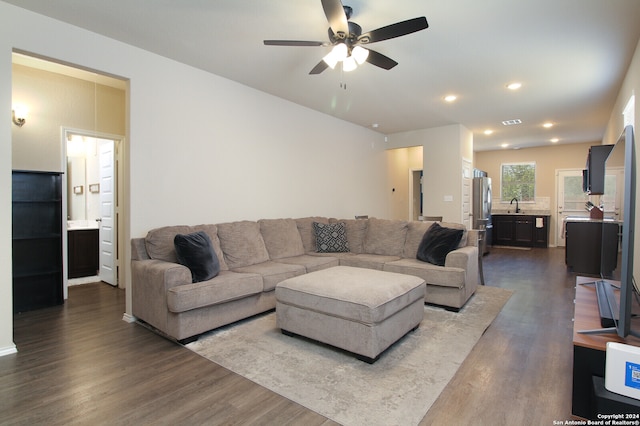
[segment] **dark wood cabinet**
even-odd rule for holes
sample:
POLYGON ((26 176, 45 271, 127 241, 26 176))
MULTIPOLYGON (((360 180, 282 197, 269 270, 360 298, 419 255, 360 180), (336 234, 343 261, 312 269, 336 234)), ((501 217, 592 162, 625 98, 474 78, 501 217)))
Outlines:
POLYGON ((532 217, 528 216, 515 216, 513 221, 514 233, 514 241, 515 245, 529 246, 533 246, 533 221, 532 217))
POLYGON ((587 173, 586 180, 586 192, 592 195, 600 195, 604 193, 605 167, 605 162, 614 145, 598 145, 590 147, 588 154, 586 168, 587 173))
POLYGON ((56 305, 63 303, 62 248, 62 207, 61 174, 54 173, 13 171, 12 179, 12 257, 13 279, 13 309, 15 313, 56 305))
POLYGON ((549 216, 535 216, 534 219, 534 247, 541 247, 545 248, 548 247, 549 239, 549 216))
POLYGON ((97 271, 99 266, 99 251, 98 247, 99 241, 99 229, 79 229, 68 231, 68 266, 69 264, 68 278, 76 278, 97 275, 97 271))
POLYGON ((493 231, 493 245, 499 245, 530 247, 548 247, 549 216, 517 215, 492 215, 493 231))
POLYGON ((513 223, 513 217, 508 215, 492 215, 493 231, 493 239, 492 243, 495 245, 511 245, 515 237, 515 233, 513 223))
POLYGON ((600 275, 602 271, 607 277, 617 266, 620 225, 616 222, 604 222, 600 220, 567 220, 565 224, 565 241, 566 245, 565 256, 566 265, 572 268, 574 272, 587 274, 600 275), (601 271, 604 266, 605 270, 601 271))

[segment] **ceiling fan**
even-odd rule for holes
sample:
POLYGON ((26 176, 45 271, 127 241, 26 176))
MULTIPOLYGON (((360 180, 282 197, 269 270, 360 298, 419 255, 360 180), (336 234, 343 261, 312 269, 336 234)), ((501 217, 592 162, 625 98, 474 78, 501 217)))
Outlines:
POLYGON ((334 46, 330 53, 325 56, 308 74, 319 74, 329 67, 334 68, 338 62, 342 62, 343 71, 351 71, 361 64, 366 62, 387 70, 395 67, 398 63, 392 59, 375 51, 362 46, 402 36, 428 28, 426 17, 421 17, 399 22, 367 32, 363 34, 362 29, 357 23, 349 21, 353 11, 350 6, 344 6, 340 0, 321 0, 324 11, 330 26, 328 30, 329 42, 290 40, 264 40, 264 45, 277 46, 300 46, 323 47, 334 46))

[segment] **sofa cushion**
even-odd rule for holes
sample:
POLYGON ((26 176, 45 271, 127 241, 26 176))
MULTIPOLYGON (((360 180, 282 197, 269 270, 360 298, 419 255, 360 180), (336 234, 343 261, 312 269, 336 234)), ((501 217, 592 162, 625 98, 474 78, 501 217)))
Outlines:
POLYGON ((210 280, 197 283, 183 285, 171 288, 167 292, 167 304, 169 311, 177 313, 212 305, 220 304, 245 297, 262 292, 263 286, 262 276, 255 274, 238 273, 227 271, 221 271, 219 275, 210 280))
POLYGON ((159 260, 175 263, 178 263, 174 243, 175 234, 186 234, 198 231, 202 231, 206 232, 210 239, 219 262, 221 270, 229 270, 224 260, 223 253, 220 247, 220 242, 217 233, 217 229, 216 225, 210 224, 205 225, 191 226, 170 226, 158 228, 149 231, 144 240, 145 248, 150 259, 159 260))
POLYGON ((223 253, 220 246, 220 242, 219 238, 217 234, 217 226, 213 224, 204 224, 200 225, 194 226, 192 228, 194 232, 199 231, 204 231, 209 237, 213 246, 214 251, 218 259, 220 266, 220 270, 227 270, 229 269, 224 260, 223 253))
POLYGON ((234 272, 258 274, 262 276, 264 292, 272 291, 278 283, 286 279, 307 273, 305 266, 294 264, 288 264, 269 260, 263 263, 251 265, 235 269, 234 272))
POLYGON ((386 263, 395 261, 401 258, 398 256, 394 256, 360 253, 342 257, 339 258, 340 266, 347 266, 378 270, 383 270, 386 263))
POLYGON ((468 233, 465 225, 464 225, 460 223, 446 222, 442 222, 439 224, 443 227, 455 229, 459 229, 463 230, 463 233, 459 244, 458 247, 462 247, 467 246, 468 242, 468 233))
POLYGON ((145 239, 145 244, 147 252, 150 258, 156 260, 160 260, 168 262, 177 263, 177 258, 175 250, 174 241, 175 235, 180 234, 187 234, 192 232, 192 228, 188 226, 169 226, 149 230, 145 239))
POLYGON ((349 245, 350 251, 357 254, 364 253, 364 243, 367 231, 368 225, 368 220, 364 219, 350 219, 348 220, 341 220, 346 224, 347 238, 349 245))
POLYGON ((339 260, 337 257, 329 256, 317 256, 304 254, 305 255, 288 258, 279 259, 275 262, 293 265, 299 265, 304 267, 307 273, 329 268, 335 266, 339 266, 339 260))
POLYGON ((447 254, 458 247, 464 230, 442 227, 437 223, 433 223, 425 233, 419 246, 416 257, 419 260, 437 265, 444 266, 447 254))
POLYGON ((404 247, 402 257, 407 258, 415 259, 417 254, 418 248, 421 242, 424 235, 429 228, 434 222, 432 221, 409 221, 408 224, 408 229, 404 247))
POLYGON ((429 290, 432 285, 444 287, 450 287, 458 289, 465 287, 466 281, 466 273, 465 269, 454 267, 446 267, 440 266, 414 259, 401 259, 391 262, 385 263, 383 270, 385 271, 417 276, 424 279, 427 284, 427 296, 431 290, 429 290))
POLYGON ((304 247, 297 226, 296 221, 292 219, 263 219, 258 221, 260 227, 260 231, 264 241, 270 260, 278 259, 303 255, 304 253, 304 247))
POLYGON ((328 218, 324 217, 307 217, 295 219, 297 227, 301 237, 303 244, 305 253, 316 252, 315 231, 313 225, 314 222, 323 223, 329 223, 328 218))
POLYGON ((326 224, 315 222, 313 224, 316 235, 316 252, 321 253, 349 252, 349 245, 346 232, 346 227, 344 222, 326 224))
POLYGON ((366 235, 364 242, 364 252, 370 254, 375 254, 391 256, 402 256, 408 227, 408 222, 400 220, 390 220, 370 218, 368 224, 366 235))
POLYGON ((219 224, 217 226, 221 246, 227 266, 231 269, 248 266, 265 262, 270 259, 264 241, 260 232, 260 226, 257 222, 247 221, 234 222, 219 224))
POLYGON ((217 276, 220 271, 220 265, 209 237, 203 230, 188 234, 177 234, 174 238, 174 243, 177 259, 180 264, 188 267, 191 272, 193 283, 209 280, 217 276))

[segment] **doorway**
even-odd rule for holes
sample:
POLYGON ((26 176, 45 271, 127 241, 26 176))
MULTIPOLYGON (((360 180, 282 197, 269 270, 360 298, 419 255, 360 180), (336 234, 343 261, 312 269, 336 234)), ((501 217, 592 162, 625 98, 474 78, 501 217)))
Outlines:
POLYGON ((66 160, 66 172, 63 179, 63 209, 65 210, 63 228, 67 237, 64 263, 68 272, 74 271, 78 254, 83 257, 80 263, 91 264, 91 258, 95 261, 94 273, 75 274, 65 273, 65 295, 69 285, 81 284, 90 282, 101 281, 113 286, 118 286, 118 229, 119 219, 118 174, 123 136, 106 134, 92 131, 64 128, 62 134, 66 160), (76 249, 76 235, 84 235, 80 241, 87 247, 76 249), (91 256, 82 256, 87 253, 95 253, 95 257, 91 256))
POLYGON ((409 216, 410 220, 417 221, 422 216, 423 206, 423 190, 422 186, 423 180, 423 170, 410 169, 409 175, 409 216))

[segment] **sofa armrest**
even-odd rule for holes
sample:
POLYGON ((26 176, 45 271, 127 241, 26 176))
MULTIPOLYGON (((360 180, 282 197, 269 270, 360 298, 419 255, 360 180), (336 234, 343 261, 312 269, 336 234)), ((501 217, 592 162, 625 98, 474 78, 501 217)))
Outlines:
POLYGON ((132 296, 132 314, 136 317, 163 331, 166 330, 168 310, 167 301, 167 292, 170 288, 184 284, 192 284, 192 275, 188 268, 179 264, 157 260, 148 259, 144 260, 132 260, 131 265, 132 280, 131 284, 132 296))
POLYGON ((144 238, 133 238, 131 241, 131 260, 145 260, 150 258, 147 252, 144 238))
POLYGON ((475 291, 475 289, 478 284, 479 275, 478 274, 478 247, 469 245, 450 252, 446 257, 445 262, 445 267, 454 267, 464 269, 466 274, 465 285, 469 291, 475 291))
POLYGON ((479 243, 479 230, 477 229, 471 229, 467 230, 467 246, 473 246, 478 247, 479 243))
POLYGON ((468 245, 464 247, 459 248, 448 253, 445 259, 445 267, 453 267, 460 268, 465 270, 469 269, 470 264, 475 263, 477 266, 478 256, 478 252, 477 247, 468 245))

